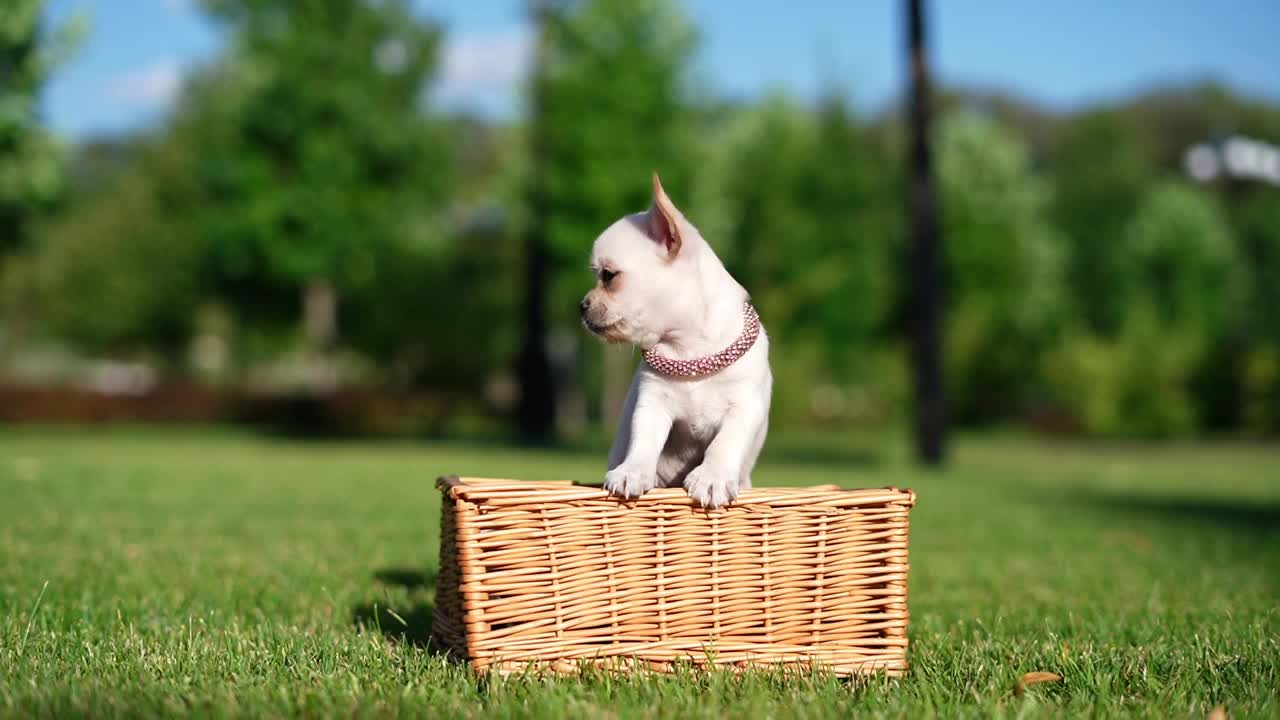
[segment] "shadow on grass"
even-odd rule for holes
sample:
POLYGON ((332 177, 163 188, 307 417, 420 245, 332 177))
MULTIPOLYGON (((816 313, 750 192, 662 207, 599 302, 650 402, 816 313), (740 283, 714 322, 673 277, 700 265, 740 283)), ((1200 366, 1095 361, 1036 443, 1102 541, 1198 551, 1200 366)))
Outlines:
POLYGON ((435 584, 435 573, 431 571, 425 571, 417 569, 400 567, 389 567, 374 571, 374 578, 384 584, 398 586, 412 591, 421 589, 434 588, 435 584))
POLYGON ((352 621, 354 625, 370 630, 376 630, 388 638, 402 642, 407 642, 417 647, 430 647, 434 607, 432 603, 423 602, 400 608, 388 607, 384 603, 362 603, 352 610, 352 621))
POLYGON ((1077 511, 1106 519, 1113 527, 1132 529, 1136 525, 1158 525, 1178 534, 1225 541, 1238 550, 1232 554, 1252 568, 1260 568, 1264 578, 1280 587, 1280 567, 1269 559, 1280 553, 1280 505, 1276 501, 1149 494, 1086 488, 1064 488, 1057 490, 1040 490, 1029 493, 1027 498, 1038 504, 1051 504, 1065 512, 1077 511))
POLYGON ((392 640, 409 643, 416 647, 431 649, 431 644, 434 604, 422 596, 428 590, 434 590, 435 582, 434 572, 402 567, 389 567, 375 570, 372 577, 380 583, 404 588, 410 592, 412 599, 404 605, 389 604, 385 599, 359 604, 352 609, 352 622, 356 627, 376 631, 392 640))
POLYGON ((1263 536, 1280 533, 1280 503, 1241 500, 1161 496, 1091 490, 1072 491, 1053 498, 1054 502, 1063 502, 1105 513, 1118 513, 1155 520, 1209 526, 1216 530, 1234 531, 1245 534, 1263 536))
POLYGON ((1108 505, 1118 510, 1165 519, 1211 524, 1227 529, 1266 535, 1280 532, 1280 504, 1176 498, 1156 498, 1136 496, 1103 497, 1108 505))

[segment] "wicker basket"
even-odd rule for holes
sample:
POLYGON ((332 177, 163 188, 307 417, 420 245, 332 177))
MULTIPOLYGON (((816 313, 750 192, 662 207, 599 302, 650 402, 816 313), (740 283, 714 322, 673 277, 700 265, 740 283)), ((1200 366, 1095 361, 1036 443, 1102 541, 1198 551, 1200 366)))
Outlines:
POLYGON ((756 665, 819 666, 840 675, 881 672, 900 676, 906 668, 908 514, 915 494, 904 489, 842 490, 834 486, 756 489, 742 494, 731 507, 710 511, 697 507, 681 489, 654 490, 634 502, 612 498, 598 487, 555 482, 465 479, 441 479, 444 494, 440 564, 433 631, 434 643, 481 671, 511 671, 538 668, 567 673, 589 663, 669 670, 680 661, 742 668, 756 665))

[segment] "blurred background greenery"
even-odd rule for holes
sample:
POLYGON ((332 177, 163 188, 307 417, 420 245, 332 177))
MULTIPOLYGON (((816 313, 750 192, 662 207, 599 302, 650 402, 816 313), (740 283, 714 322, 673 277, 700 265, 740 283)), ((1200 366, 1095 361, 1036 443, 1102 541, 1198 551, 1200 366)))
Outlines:
MULTIPOLYGON (((646 207, 649 171, 660 170, 665 186, 749 290, 774 340, 775 429, 842 433, 903 427, 911 415, 907 358, 906 131, 902 101, 860 109, 839 81, 814 102, 780 90, 759 98, 733 99, 698 73, 697 50, 706 34, 675 0, 588 0, 537 3, 528 12, 535 36, 524 111, 509 117, 445 108, 425 91, 439 76, 445 27, 408 1, 208 0, 195 8, 226 40, 212 59, 184 75, 173 111, 138 131, 60 141, 41 119, 41 92, 94 31, 94 22, 55 19, 42 0, 8 0, 0 25, 0 421, 231 421, 329 433, 508 434, 516 430, 521 397, 541 398, 543 439, 588 439, 610 427, 637 355, 598 345, 577 326, 576 303, 592 281, 584 266, 591 241, 613 218, 646 207), (524 301, 531 283, 546 290, 542 316, 524 301)), ((1274 437, 1280 430, 1280 153, 1280 103, 1210 81, 1150 88, 1104 102, 1056 110, 1007 92, 937 86, 934 141, 946 278, 944 367, 950 417, 966 426, 1021 426, 1093 437, 1157 438, 1216 433, 1274 437)))

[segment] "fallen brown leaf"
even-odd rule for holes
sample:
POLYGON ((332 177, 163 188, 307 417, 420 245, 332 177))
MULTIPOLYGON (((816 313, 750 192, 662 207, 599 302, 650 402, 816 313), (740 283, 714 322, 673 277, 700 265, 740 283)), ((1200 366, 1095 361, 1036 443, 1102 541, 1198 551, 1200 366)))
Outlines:
POLYGON ((1216 705, 1210 712, 1207 717, 1207 720, 1228 720, 1228 715, 1223 705, 1216 705))
POLYGON ((1061 675, 1051 672, 1038 671, 1026 673, 1019 678, 1014 687, 1014 694, 1020 696, 1024 693, 1026 686, 1034 684, 1048 682, 1057 682, 1063 679, 1061 675))

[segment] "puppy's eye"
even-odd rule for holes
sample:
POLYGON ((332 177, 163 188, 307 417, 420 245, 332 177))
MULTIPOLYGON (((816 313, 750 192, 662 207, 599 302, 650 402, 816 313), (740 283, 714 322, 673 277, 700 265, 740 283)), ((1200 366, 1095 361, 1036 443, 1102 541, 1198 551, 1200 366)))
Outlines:
POLYGON ((612 270, 602 269, 600 272, 600 279, 603 285, 609 285, 618 273, 612 270))

